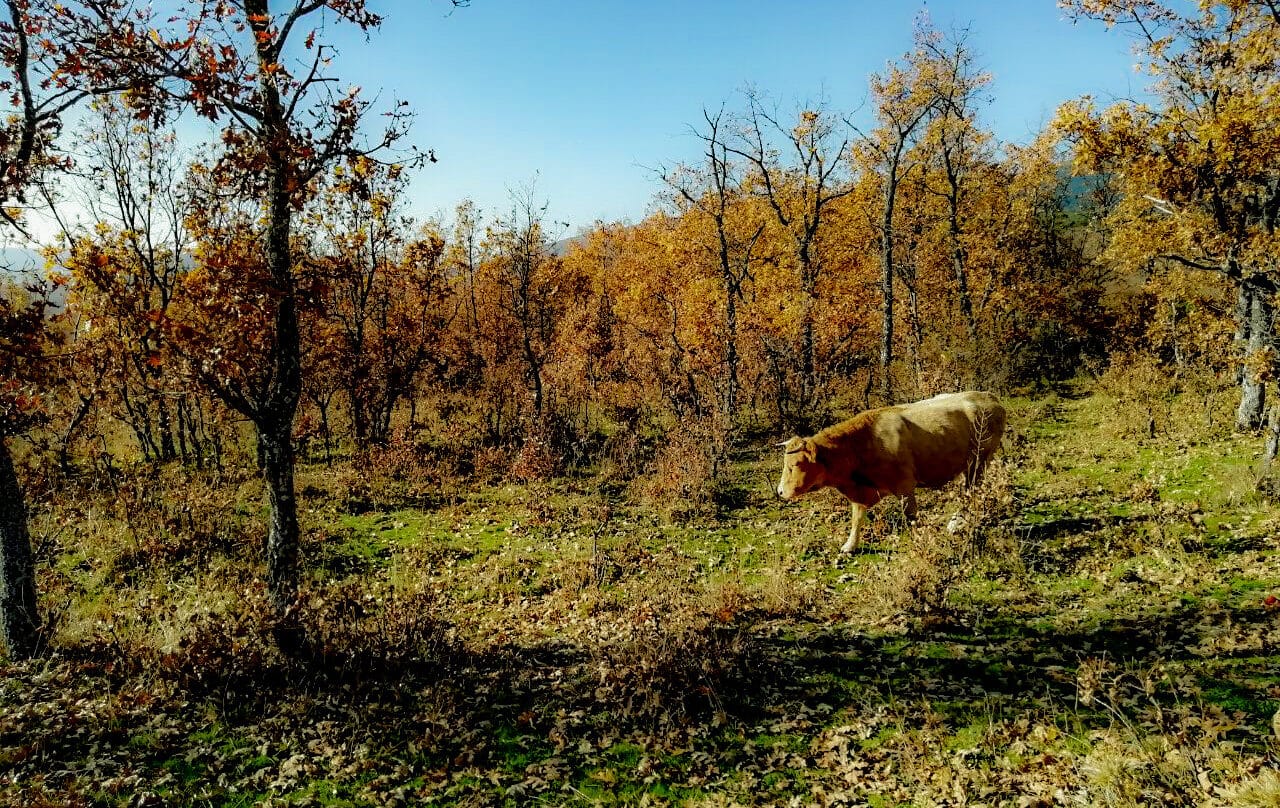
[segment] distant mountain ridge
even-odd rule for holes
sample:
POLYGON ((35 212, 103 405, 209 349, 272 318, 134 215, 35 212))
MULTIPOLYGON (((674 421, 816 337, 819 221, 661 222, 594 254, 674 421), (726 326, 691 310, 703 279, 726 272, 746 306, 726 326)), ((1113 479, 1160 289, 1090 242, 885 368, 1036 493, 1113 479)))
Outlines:
MULTIPOLYGON (((20 286, 45 280, 45 258, 35 250, 18 247, 0 247, 0 276, 10 279, 20 286)), ((53 288, 49 298, 52 308, 46 311, 50 315, 57 314, 62 310, 68 291, 64 284, 53 288)))
POLYGON ((43 276, 43 271, 45 260, 39 253, 32 249, 19 247, 2 247, 0 251, 0 269, 9 274, 24 277, 38 278, 43 276))

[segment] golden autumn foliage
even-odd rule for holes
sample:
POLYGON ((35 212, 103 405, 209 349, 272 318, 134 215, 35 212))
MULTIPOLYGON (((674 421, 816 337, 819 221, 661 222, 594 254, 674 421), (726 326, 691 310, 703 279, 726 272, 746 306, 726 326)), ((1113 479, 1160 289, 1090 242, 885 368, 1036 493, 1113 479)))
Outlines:
POLYGON ((1070 18, 1131 31, 1150 91, 1124 102, 1069 101, 1029 143, 1002 143, 987 112, 1000 88, 966 31, 938 31, 922 13, 902 52, 865 80, 865 107, 838 111, 822 96, 791 104, 750 88, 694 121, 690 156, 653 170, 655 194, 643 218, 570 230, 530 185, 494 211, 464 200, 449 214, 419 215, 415 172, 437 156, 407 145, 409 111, 396 101, 373 126, 374 105, 333 72, 382 19, 361 0, 219 0, 160 9, 123 0, 8 0, 0 28, 0 96, 0 232, 23 233, 39 196, 59 231, 42 248, 49 281, 0 287, 0 803, 10 804, 766 804, 1271 805, 1277 796, 1276 629, 1280 560, 1271 549, 1280 513, 1280 316, 1280 0, 1062 0, 1070 18), (1002 395, 1010 415, 1000 458, 978 485, 929 492, 918 515, 879 505, 863 553, 833 558, 847 515, 835 497, 784 508, 775 497, 778 441, 883 405, 977 387, 1002 395), (31 104, 50 95, 69 104, 94 98, 73 138, 31 104), (217 130, 192 151, 169 128, 185 116, 217 130))
MULTIPOLYGON (((1264 333, 1240 328, 1232 291, 1206 276, 1205 267, 1249 290, 1273 275, 1268 129, 1260 124, 1277 100, 1268 61, 1275 29, 1262 4, 1232 3, 1185 18, 1150 2, 1078 2, 1069 12, 1142 29, 1155 90, 1150 102, 1096 110, 1088 99, 1066 105, 1052 127, 1029 145, 1000 143, 983 119, 991 84, 965 32, 943 34, 920 17, 908 50, 868 80, 870 126, 862 129, 821 101, 788 108, 753 89, 692 128, 703 153, 691 162, 663 167, 653 213, 635 224, 605 223, 564 239, 531 187, 513 195, 510 210, 495 215, 463 202, 450 220, 421 223, 405 214, 412 166, 356 151, 325 153, 309 129, 283 152, 245 127, 228 127, 217 150, 187 171, 181 237, 146 255, 135 249, 141 228, 122 221, 79 235, 61 258, 76 280, 72 310, 97 325, 82 338, 81 401, 104 394, 114 420, 129 423, 144 456, 174 457, 161 409, 180 399, 188 412, 229 407, 277 430, 271 404, 293 400, 281 385, 292 365, 279 340, 297 328, 301 410, 291 432, 330 458, 436 431, 429 451, 453 455, 462 472, 487 465, 532 478, 599 463, 629 434, 642 445, 683 427, 705 437, 712 477, 741 436, 810 428, 851 410, 967 387, 1015 388, 1104 366, 1110 351, 1145 354, 1177 368, 1222 369, 1239 361, 1244 379, 1269 379, 1264 333), (286 250, 279 224, 285 212, 292 223, 286 250), (286 150, 297 160, 271 168, 286 150), (1240 343, 1258 342, 1242 362, 1240 343)), ((279 32, 265 19, 242 23, 256 33, 262 53, 225 53, 189 86, 271 54, 279 32)), ((326 122, 345 144, 357 106, 339 99, 326 122)), ((127 106, 136 134, 148 132, 154 108, 127 106)), ((638 450, 637 475, 654 467, 651 449, 638 450)))
MULTIPOLYGON (((1089 97, 1063 106, 1055 124, 1073 144, 1076 170, 1112 175, 1119 195, 1105 222, 1110 234, 1103 259, 1129 273, 1142 272, 1161 278, 1151 315, 1153 338, 1174 330, 1182 310, 1201 315, 1216 366, 1224 364, 1223 333, 1234 325, 1237 378, 1242 389, 1236 427, 1247 430, 1263 425, 1267 381, 1275 376, 1275 296, 1280 287, 1280 174, 1275 167, 1280 141, 1274 122, 1280 115, 1280 18, 1273 4, 1246 0, 1207 4, 1184 10, 1138 0, 1080 0, 1063 4, 1073 14, 1134 30, 1141 64, 1153 79, 1149 101, 1116 103, 1101 110, 1089 97), (1188 272, 1217 275, 1221 293, 1179 296, 1188 272), (1217 322, 1204 323, 1205 302, 1216 298, 1217 322)), ((1280 411, 1273 404, 1268 431, 1280 435, 1280 411)), ((1162 336, 1180 363, 1183 357, 1175 337, 1162 336)))
MULTIPOLYGON (((859 120, 819 99, 790 107, 752 89, 693 126, 699 154, 654 172, 659 190, 645 219, 564 233, 532 188, 513 194, 509 211, 483 211, 464 201, 452 215, 424 222, 409 215, 412 174, 426 157, 386 151, 406 134, 407 111, 393 106, 383 137, 366 136, 359 123, 370 107, 353 91, 327 95, 328 48, 313 31, 301 34, 311 73, 281 56, 291 30, 261 4, 213 7, 167 24, 107 2, 64 32, 101 49, 99 65, 72 49, 67 75, 121 76, 98 130, 87 136, 84 175, 98 186, 96 226, 73 228, 45 253, 71 280, 62 333, 76 356, 54 385, 62 465, 73 473, 72 446, 150 461, 221 462, 223 445, 271 470, 282 550, 277 606, 291 596, 297 536, 292 485, 294 447, 308 460, 354 457, 371 467, 390 453, 452 473, 534 479, 613 468, 658 499, 721 497, 722 470, 744 443, 818 427, 848 412, 963 388, 1032 389, 1110 364, 1214 388, 1241 387, 1240 426, 1257 430, 1277 375, 1275 298, 1279 285, 1279 23, 1270 3, 1239 0, 1176 9, 1148 0, 1070 0, 1069 15, 1132 29, 1152 85, 1144 100, 1101 107, 1088 97, 1070 102, 1032 143, 1001 143, 985 118, 994 86, 966 32, 942 33, 921 16, 906 50, 867 80, 867 107, 859 120), (188 163, 163 125, 179 106, 219 123, 218 141, 188 163), (251 446, 230 413, 252 427, 259 439, 251 446)), ((324 8, 363 31, 379 21, 361 2, 303 4, 297 20, 324 8)))

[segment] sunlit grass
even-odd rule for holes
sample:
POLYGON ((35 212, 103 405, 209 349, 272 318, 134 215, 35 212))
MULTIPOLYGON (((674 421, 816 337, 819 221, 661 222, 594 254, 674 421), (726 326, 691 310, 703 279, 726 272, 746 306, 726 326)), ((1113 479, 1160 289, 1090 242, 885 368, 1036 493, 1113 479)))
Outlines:
POLYGON ((745 450, 729 471, 741 499, 730 511, 673 511, 580 477, 528 484, 468 482, 449 477, 351 496, 354 474, 340 465, 303 468, 305 614, 324 621, 328 646, 317 663, 289 663, 271 651, 261 597, 262 492, 251 478, 224 485, 189 478, 125 518, 107 499, 79 504, 80 516, 60 534, 42 588, 58 619, 55 649, 71 661, 11 670, 0 695, 10 734, 0 727, 0 796, 95 793, 102 804, 127 804, 151 785, 166 805, 249 804, 270 793, 282 804, 663 804, 811 804, 840 793, 848 803, 898 805, 1018 794, 1033 803, 1052 785, 1080 804, 1129 805, 1168 791, 1261 805, 1275 792, 1269 722, 1279 704, 1270 595, 1280 593, 1280 562, 1271 543, 1280 510, 1251 492, 1253 440, 1210 430, 1192 440, 1186 433, 1202 414, 1193 407, 1154 437, 1119 438, 1113 398, 1071 395, 1011 401, 1012 433, 1000 462, 977 495, 953 489, 926 494, 914 525, 889 500, 871 514, 866 552, 845 559, 836 552, 848 529, 848 507, 837 494, 782 504, 771 496, 772 450, 745 450), (142 774, 109 794, 95 780, 97 757, 142 774), (92 731, 76 735, 75 710, 95 715, 92 731), (962 531, 944 528, 955 512, 967 516, 962 531), (55 700, 62 691, 86 706, 71 709, 55 700), (47 760, 73 774, 55 782, 47 760), (178 491, 199 506, 188 516, 178 491))

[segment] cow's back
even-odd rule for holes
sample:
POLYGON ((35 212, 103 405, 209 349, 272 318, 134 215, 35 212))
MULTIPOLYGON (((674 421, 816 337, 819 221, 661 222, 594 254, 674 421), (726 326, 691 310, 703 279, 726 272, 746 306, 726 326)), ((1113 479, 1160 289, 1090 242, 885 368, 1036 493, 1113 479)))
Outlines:
POLYGON ((918 402, 865 411, 842 423, 821 431, 812 439, 819 448, 830 479, 894 494, 908 494, 919 485, 932 488, 941 487, 962 474, 976 461, 983 464, 999 446, 1005 423, 1004 410, 995 396, 987 392, 976 391, 941 395, 918 402))
POLYGON ((900 445, 910 456, 916 482, 924 487, 941 487, 976 464, 983 464, 999 447, 1005 425, 1005 411, 995 395, 982 391, 942 395, 899 407, 901 427, 900 445))

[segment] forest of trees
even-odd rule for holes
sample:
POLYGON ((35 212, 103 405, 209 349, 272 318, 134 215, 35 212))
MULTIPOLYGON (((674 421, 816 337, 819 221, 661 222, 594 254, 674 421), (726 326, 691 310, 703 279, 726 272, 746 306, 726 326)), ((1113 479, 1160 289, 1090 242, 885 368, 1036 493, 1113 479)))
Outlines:
POLYGON ((991 82, 965 33, 937 31, 922 19, 907 52, 869 80, 870 126, 824 104, 801 108, 756 92, 740 95, 692 124, 703 157, 658 168, 656 212, 637 223, 605 223, 563 240, 534 188, 513 195, 508 211, 484 211, 466 200, 441 221, 407 217, 409 180, 426 154, 408 149, 409 109, 376 109, 358 93, 335 90, 322 19, 372 31, 381 20, 360 0, 206 2, 172 18, 120 1, 6 0, 0 43, 9 116, 0 132, 1 229, 21 242, 38 215, 64 223, 42 250, 51 269, 47 282, 7 288, 0 328, 0 620, 8 653, 27 657, 41 648, 41 606, 27 518, 62 492, 110 486, 135 463, 213 468, 250 465, 260 471, 270 515, 261 553, 282 649, 305 647, 307 629, 292 619, 300 569, 295 464, 355 463, 394 446, 466 474, 535 479, 588 470, 621 482, 648 475, 657 494, 695 500, 719 497, 721 474, 734 447, 816 428, 852 411, 963 388, 1029 389, 1108 368, 1153 368, 1179 390, 1238 390, 1237 429, 1258 433, 1273 460, 1280 431, 1275 304, 1280 282, 1280 80, 1280 6, 1270 0, 1232 0, 1182 12, 1149 0, 1068 0, 1066 12, 1127 30, 1154 79, 1147 102, 1070 101, 1031 144, 1000 143, 984 122, 991 82), (182 116, 200 116, 222 127, 216 143, 179 144, 173 128, 182 116), (93 226, 76 226, 69 210, 89 210, 93 226))

